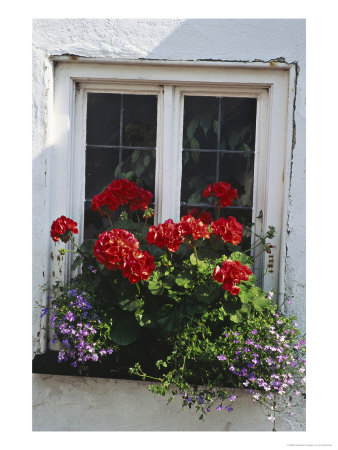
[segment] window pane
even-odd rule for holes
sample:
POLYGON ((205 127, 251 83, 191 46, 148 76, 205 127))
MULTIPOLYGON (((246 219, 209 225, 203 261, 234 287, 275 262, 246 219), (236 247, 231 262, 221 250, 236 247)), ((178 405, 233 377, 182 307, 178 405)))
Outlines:
POLYGON ((86 152, 86 181, 85 196, 88 200, 93 198, 93 196, 101 192, 103 188, 107 186, 115 178, 114 174, 119 162, 119 149, 105 149, 94 147, 89 147, 86 152))
POLYGON ((221 124, 220 145, 220 149, 233 150, 255 150, 255 134, 256 112, 256 99, 244 98, 236 98, 224 97, 221 102, 221 124))
POLYGON ((183 137, 181 202, 191 204, 207 203, 210 199, 201 199, 201 194, 206 185, 221 181, 229 182, 238 192, 240 198, 233 203, 234 206, 252 206, 253 196, 254 158, 256 115, 256 99, 245 98, 186 96, 184 100, 184 122, 183 137), (188 149, 201 149, 201 151, 189 151, 188 149))
POLYGON ((133 150, 129 149, 123 149, 122 155, 121 178, 128 178, 129 180, 133 181, 139 186, 150 191, 154 196, 155 188, 155 172, 156 154, 155 150, 143 150, 137 149, 133 150))
POLYGON ((85 237, 97 235, 97 230, 102 231, 107 225, 97 212, 91 211, 91 199, 115 179, 126 178, 135 182, 140 186, 154 193, 155 187, 155 168, 156 154, 155 150, 157 121, 157 95, 132 95, 104 93, 100 94, 88 94, 86 167, 85 206, 85 237), (127 147, 150 147, 154 150, 139 149, 130 149, 127 147))
POLYGON ((206 149, 217 149, 217 126, 219 102, 218 98, 214 97, 190 96, 185 96, 184 101, 184 115, 183 138, 183 148, 206 149))
POLYGON ((237 206, 251 206, 253 198, 253 186, 254 164, 254 153, 245 154, 241 153, 240 154, 232 153, 220 153, 219 168, 219 177, 220 181, 225 181, 231 184, 238 192, 239 198, 233 202, 233 205, 237 206))
POLYGON ((152 147, 156 147, 156 129, 157 107, 157 97, 149 95, 123 95, 123 145, 129 146, 152 147))
POLYGON ((198 203, 206 200, 202 198, 202 192, 208 184, 215 181, 216 173, 216 153, 213 152, 183 151, 182 157, 183 163, 182 174, 181 201, 187 203, 198 203))
POLYGON ((88 93, 87 106, 87 144, 92 145, 119 145, 119 140, 120 108, 121 98, 121 94, 93 93, 88 93))

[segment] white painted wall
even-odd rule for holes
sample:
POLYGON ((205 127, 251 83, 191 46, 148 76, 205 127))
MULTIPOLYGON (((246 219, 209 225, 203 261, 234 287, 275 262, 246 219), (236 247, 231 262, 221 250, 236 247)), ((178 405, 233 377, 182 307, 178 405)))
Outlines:
MULTIPOLYGON (((176 396, 168 406, 166 397, 156 396, 148 391, 149 383, 141 381, 121 380, 34 374, 33 379, 33 431, 214 431, 272 431, 272 426, 266 415, 266 411, 251 399, 250 395, 243 390, 235 390, 237 398, 233 405, 233 412, 212 410, 206 417, 204 421, 199 420, 200 413, 193 408, 182 409, 182 402, 180 396, 176 396)), ((297 407, 295 418, 292 422, 286 417, 276 419, 276 425, 277 431, 305 431, 303 408, 297 407)))
MULTIPOLYGON (((51 143, 47 141, 47 128, 53 125, 47 122, 48 104, 51 100, 52 76, 49 56, 72 54, 79 56, 96 58, 190 60, 252 61, 256 60, 267 61, 281 57, 288 63, 297 62, 299 69, 295 110, 295 143, 291 165, 291 176, 288 203, 288 231, 286 237, 285 291, 293 300, 289 311, 298 316, 300 327, 305 330, 305 60, 305 21, 296 19, 289 20, 181 19, 41 19, 33 21, 33 353, 40 353, 40 308, 35 307, 41 296, 39 286, 45 282, 49 263, 49 233, 50 225, 48 217, 51 143)), ((46 389, 46 384, 39 381, 34 384, 38 396, 46 389)))

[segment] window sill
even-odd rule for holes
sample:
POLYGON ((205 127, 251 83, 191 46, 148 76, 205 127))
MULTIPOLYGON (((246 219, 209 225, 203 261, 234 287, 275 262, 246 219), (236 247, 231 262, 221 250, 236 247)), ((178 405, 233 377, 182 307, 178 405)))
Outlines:
POLYGON ((75 368, 72 367, 66 362, 57 363, 57 358, 58 352, 54 351, 49 351, 45 353, 36 355, 32 362, 32 372, 36 374, 63 375, 67 376, 86 377, 104 378, 117 379, 136 380, 140 381, 140 377, 130 375, 128 371, 128 367, 112 368, 112 361, 108 358, 99 364, 95 363, 89 364, 80 368, 79 367, 75 368))

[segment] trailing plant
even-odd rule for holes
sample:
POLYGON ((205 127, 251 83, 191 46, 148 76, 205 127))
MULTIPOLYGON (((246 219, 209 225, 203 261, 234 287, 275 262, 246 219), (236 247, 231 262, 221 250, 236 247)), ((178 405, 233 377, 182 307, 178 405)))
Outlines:
MULTIPOLYGON (((304 356, 305 344, 291 318, 281 314, 272 303, 272 293, 267 293, 258 285, 252 269, 254 263, 250 249, 241 248, 245 229, 234 217, 220 217, 220 209, 229 206, 238 196, 237 190, 225 182, 212 183, 201 194, 214 204, 217 217, 195 209, 175 223, 171 218, 158 225, 148 225, 154 211, 149 206, 153 195, 127 179, 115 180, 93 199, 91 208, 107 220, 107 229, 96 238, 77 244, 73 235, 78 233, 76 221, 62 216, 54 221, 51 228, 51 236, 54 241, 68 243, 68 248, 59 250, 62 255, 67 251, 76 253, 71 270, 82 270, 66 287, 58 283, 50 289, 50 322, 55 331, 54 338, 60 345, 59 362, 69 361, 74 367, 102 361, 108 354, 112 355, 112 363, 117 365, 120 359, 128 362, 131 374, 159 382, 149 387, 151 391, 160 395, 182 395, 182 406, 197 407, 202 417, 214 408, 231 412, 237 395, 229 388, 246 387, 251 393, 254 400, 267 408, 275 430, 275 418, 282 410, 291 408, 293 394, 303 393, 305 364, 304 356), (289 398, 284 409, 283 400, 289 398), (113 219, 118 210, 118 220, 113 219)), ((269 253, 273 247, 269 242, 274 236, 274 228, 270 227, 263 236, 256 235, 252 246, 269 253)), ((42 315, 49 311, 45 308, 42 315)))

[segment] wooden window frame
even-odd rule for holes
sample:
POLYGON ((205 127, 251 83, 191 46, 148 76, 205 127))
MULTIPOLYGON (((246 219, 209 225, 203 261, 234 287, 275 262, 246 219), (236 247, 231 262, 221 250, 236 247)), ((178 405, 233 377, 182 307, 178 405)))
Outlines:
MULTIPOLYGON (((295 91, 295 66, 286 64, 199 62, 137 61, 116 61, 79 59, 75 62, 63 57, 53 57, 54 75, 53 103, 49 113, 53 126, 49 128, 49 140, 52 146, 52 173, 50 191, 49 222, 63 214, 79 222, 79 234, 75 238, 81 243, 83 232, 85 177, 86 111, 86 92, 101 92, 158 95, 155 190, 156 202, 156 224, 169 218, 179 220, 182 164, 183 100, 185 95, 207 95, 257 98, 257 108, 253 204, 253 217, 256 224, 254 231, 259 233, 271 225, 276 227, 276 235, 273 241, 276 247, 273 251, 273 271, 265 274, 263 288, 269 290, 274 289, 282 297, 284 293, 285 241, 293 127, 293 110, 295 91), (260 219, 255 219, 261 210, 263 214, 260 219)), ((71 274, 71 253, 64 257, 51 259, 50 280, 68 281, 71 274)), ((261 257, 256 268, 256 275, 260 276, 270 260, 265 252, 261 257)), ((57 252, 55 244, 51 242, 51 252, 57 252)))

